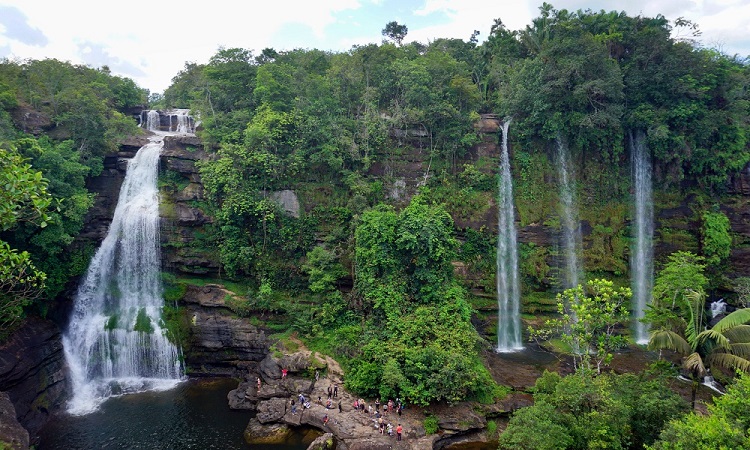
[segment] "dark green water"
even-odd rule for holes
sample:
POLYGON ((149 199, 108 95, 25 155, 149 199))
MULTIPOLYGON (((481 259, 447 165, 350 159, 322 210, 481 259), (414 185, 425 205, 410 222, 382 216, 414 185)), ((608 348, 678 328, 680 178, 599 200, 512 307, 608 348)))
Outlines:
POLYGON ((226 394, 237 386, 236 380, 221 379, 203 380, 186 381, 170 391, 133 394, 106 401, 99 411, 85 416, 63 415, 52 420, 42 432, 38 450, 147 449, 152 450, 212 449, 233 450, 304 450, 308 446, 301 442, 303 436, 299 435, 297 441, 281 446, 250 446, 244 442, 243 432, 253 413, 242 411, 233 411, 228 408, 226 394))

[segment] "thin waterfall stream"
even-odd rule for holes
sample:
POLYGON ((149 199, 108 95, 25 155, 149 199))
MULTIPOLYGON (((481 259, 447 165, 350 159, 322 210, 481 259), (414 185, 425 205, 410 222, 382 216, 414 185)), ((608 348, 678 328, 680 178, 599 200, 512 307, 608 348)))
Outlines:
POLYGON ((106 236, 93 258, 75 296, 73 312, 68 329, 63 336, 63 344, 72 379, 73 395, 67 410, 72 414, 85 414, 95 411, 103 401, 110 397, 126 393, 173 388, 183 377, 178 347, 169 340, 161 319, 162 308, 164 304, 161 277, 159 218, 159 196, 157 182, 160 153, 164 144, 164 136, 171 133, 158 131, 159 119, 149 112, 147 125, 154 134, 129 162, 112 221, 106 236))
POLYGON ((511 119, 506 119, 503 125, 502 150, 500 164, 498 207, 497 278, 496 276, 498 307, 498 339, 497 352, 509 352, 523 349, 521 330, 520 305, 520 291, 518 267, 517 232, 515 225, 513 190, 508 145, 508 135, 511 119))
POLYGON ((580 250, 582 246, 582 236, 576 198, 575 187, 572 173, 569 148, 559 136, 556 141, 560 188, 561 218, 564 259, 564 278, 562 282, 563 289, 573 288, 579 284, 582 277, 583 269, 580 260, 580 250))
POLYGON ((644 317, 647 304, 651 302, 653 283, 653 255, 654 209, 652 192, 651 163, 649 150, 645 144, 645 135, 639 130, 629 136, 631 155, 634 190, 634 240, 630 262, 631 268, 632 304, 635 341, 640 344, 648 344, 648 327, 640 320, 644 317))

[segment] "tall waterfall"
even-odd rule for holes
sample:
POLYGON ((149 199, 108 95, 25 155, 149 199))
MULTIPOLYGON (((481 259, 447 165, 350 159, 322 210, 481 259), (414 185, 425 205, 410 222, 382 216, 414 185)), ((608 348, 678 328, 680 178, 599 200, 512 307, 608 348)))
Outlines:
POLYGON ((522 349, 520 309, 520 292, 518 268, 517 235, 515 224, 514 212, 513 191, 508 148, 508 133, 511 120, 507 118, 503 125, 502 155, 501 153, 498 207, 497 277, 496 275, 498 307, 498 352, 508 352, 522 349))
POLYGON ((653 283, 653 236, 654 228, 653 217, 654 213, 651 174, 652 170, 649 150, 645 144, 645 135, 639 130, 629 135, 633 177, 635 190, 634 209, 634 243, 631 253, 630 263, 632 276, 631 281, 633 294, 632 305, 634 320, 635 339, 640 344, 648 343, 648 327, 638 319, 643 319, 646 305, 651 303, 653 283))
POLYGON ((163 301, 160 273, 159 230, 159 198, 157 184, 158 163, 164 137, 157 135, 129 161, 114 216, 107 235, 92 260, 74 300, 74 309, 69 327, 63 338, 65 353, 71 372, 73 387, 73 397, 67 407, 72 414, 83 414, 94 411, 107 397, 131 392, 172 387, 181 379, 182 371, 177 348, 167 338, 160 318, 163 301))
POLYGON ((582 248, 582 238, 575 189, 575 184, 572 179, 572 166, 569 149, 560 136, 556 140, 560 183, 561 221, 563 236, 564 272, 563 289, 575 287, 580 283, 583 271, 580 259, 580 252, 582 248))

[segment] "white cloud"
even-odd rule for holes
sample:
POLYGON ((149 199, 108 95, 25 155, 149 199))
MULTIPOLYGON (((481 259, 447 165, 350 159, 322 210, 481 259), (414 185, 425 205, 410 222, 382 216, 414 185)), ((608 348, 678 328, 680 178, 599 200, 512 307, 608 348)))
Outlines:
MULTIPOLYGON (((127 2, 103 2, 99 0, 68 0, 64 2, 44 2, 32 0, 2 0, 5 8, 14 8, 25 16, 24 30, 42 33, 25 38, 26 43, 14 38, 6 28, 0 34, 0 56, 41 59, 50 57, 77 63, 108 64, 115 74, 133 77, 139 85, 161 92, 187 62, 205 63, 222 46, 259 50, 266 47, 285 48, 281 40, 303 47, 313 44, 299 41, 308 36, 314 38, 328 49, 349 49, 353 45, 380 41, 380 35, 366 36, 363 23, 337 22, 339 34, 334 38, 327 34, 327 27, 333 25, 342 12, 384 7, 384 0, 296 0, 267 4, 215 0, 195 8, 176 2, 153 2, 146 4, 127 2), (93 50, 87 55, 81 55, 79 47, 86 44, 93 50), (349 36, 341 33, 341 23, 349 23, 349 36), (44 46, 40 36, 49 39, 44 46)), ((609 2, 585 0, 554 0, 553 5, 557 9, 624 9, 631 15, 653 16, 659 13, 672 20, 683 16, 698 23, 703 33, 702 41, 707 45, 722 43, 726 52, 750 54, 746 36, 750 35, 750 5, 748 0, 632 0, 615 8, 609 2)), ((418 26, 401 19, 410 26, 407 40, 427 42, 442 37, 468 39, 474 30, 480 30, 480 40, 486 37, 495 18, 500 18, 510 30, 523 29, 537 14, 541 1, 517 1, 477 0, 460 2, 451 0, 426 0, 413 12, 423 23, 432 21, 434 25, 418 26)))

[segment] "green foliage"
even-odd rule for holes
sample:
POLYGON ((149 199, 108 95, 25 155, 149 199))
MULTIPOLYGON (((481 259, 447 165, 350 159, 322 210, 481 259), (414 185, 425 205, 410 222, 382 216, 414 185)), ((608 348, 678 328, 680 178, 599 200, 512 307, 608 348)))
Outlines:
POLYGON ((732 244, 732 239, 730 233, 731 229, 728 217, 720 211, 704 211, 702 215, 701 237, 702 243, 702 252, 707 264, 711 266, 717 266, 727 259, 730 255, 732 244))
POLYGON ((679 251, 669 255, 667 262, 657 276, 655 280, 653 292, 653 301, 651 307, 646 313, 646 317, 653 327, 671 328, 670 323, 675 320, 675 310, 683 317, 687 317, 689 313, 688 305, 690 304, 685 295, 691 292, 703 293, 708 281, 704 273, 705 267, 704 258, 689 252, 679 251))
POLYGON ((439 428, 438 421, 437 417, 431 415, 426 417, 423 421, 423 425, 426 434, 436 434, 439 428))
POLYGON ((734 384, 728 387, 726 395, 714 398, 714 403, 707 406, 708 416, 694 412, 680 419, 673 420, 661 433, 657 442, 645 448, 653 450, 696 450, 710 448, 722 449, 747 448, 750 444, 749 424, 750 410, 750 376, 743 374, 736 380, 734 384))
POLYGON ((145 333, 150 334, 154 332, 154 328, 152 323, 144 308, 140 308, 138 312, 136 317, 136 321, 134 326, 133 331, 145 333))
POLYGON ((593 371, 600 372, 602 367, 608 365, 613 357, 612 352, 627 346, 626 338, 618 333, 617 328, 629 319, 628 305, 632 294, 629 288, 615 288, 611 280, 595 279, 588 282, 585 291, 582 285, 566 290, 557 296, 558 312, 562 317, 547 320, 542 328, 535 330, 530 328, 530 334, 535 338, 549 339, 554 335, 559 335, 562 341, 573 349, 577 370, 586 373, 593 371))
POLYGON ((534 405, 517 411, 511 419, 506 430, 500 436, 500 448, 543 449, 639 448, 654 441, 665 424, 671 419, 680 416, 686 408, 685 402, 658 380, 650 380, 634 374, 617 375, 605 374, 593 377, 578 374, 562 377, 555 373, 545 372, 537 381, 534 390, 534 405))

